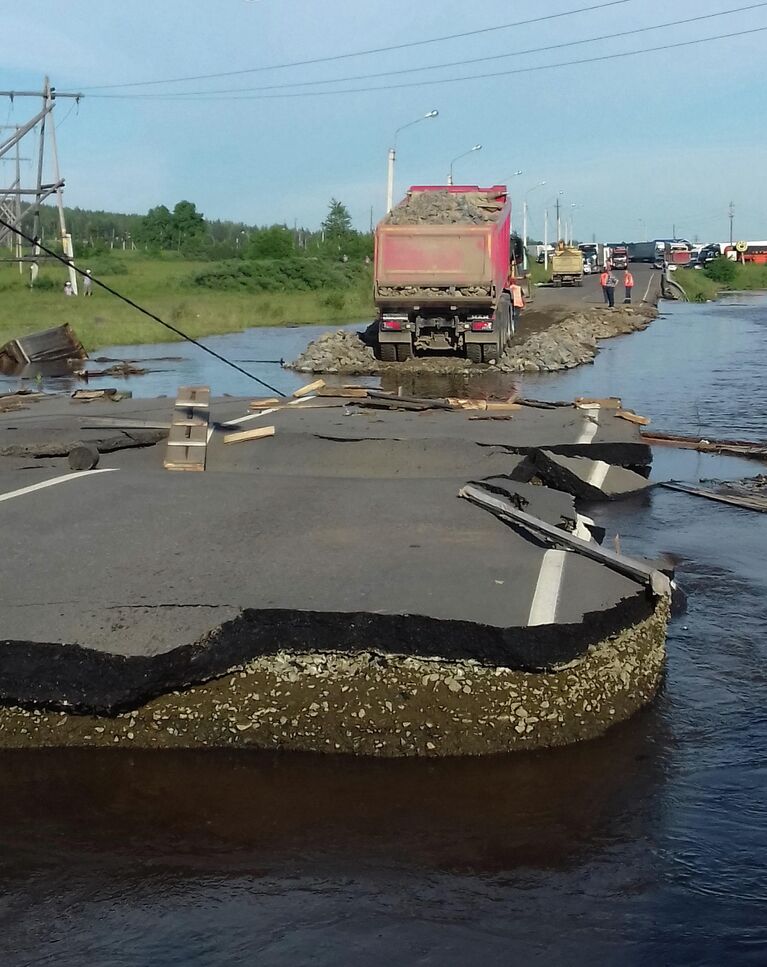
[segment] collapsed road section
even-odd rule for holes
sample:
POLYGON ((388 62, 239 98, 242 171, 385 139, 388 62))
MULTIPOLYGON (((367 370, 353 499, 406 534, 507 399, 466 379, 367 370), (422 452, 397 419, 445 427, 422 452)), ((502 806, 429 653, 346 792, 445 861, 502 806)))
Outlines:
POLYGON ((46 396, 2 416, 0 447, 21 447, 0 460, 0 514, 6 549, 0 564, 0 746, 196 747, 243 746, 391 756, 477 754, 554 746, 596 736, 652 699, 662 676, 669 583, 651 566, 599 547, 600 529, 577 511, 574 480, 582 473, 589 499, 642 494, 651 457, 636 425, 596 402, 546 408, 514 403, 502 419, 488 418, 469 403, 363 405, 366 399, 311 395, 269 405, 228 398, 210 401, 202 473, 170 473, 163 469, 175 407, 171 400, 122 401, 79 402, 46 396), (93 448, 106 436, 143 429, 164 433, 160 444, 103 451, 98 470, 72 473, 54 444, 73 439, 93 448), (561 472, 564 457, 570 493, 552 486, 561 472))

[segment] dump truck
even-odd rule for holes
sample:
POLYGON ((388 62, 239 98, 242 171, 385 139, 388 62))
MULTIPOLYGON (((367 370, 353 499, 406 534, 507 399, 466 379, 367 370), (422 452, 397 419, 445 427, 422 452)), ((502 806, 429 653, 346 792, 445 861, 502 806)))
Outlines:
POLYGON ((511 298, 506 287, 509 275, 511 204, 506 187, 497 185, 486 189, 475 186, 412 186, 403 200, 378 224, 375 235, 374 298, 378 313, 378 338, 381 360, 393 362, 406 360, 419 350, 438 350, 464 354, 474 362, 498 361, 513 334, 511 298))
POLYGON ((579 248, 560 243, 552 258, 552 281, 555 286, 570 285, 581 286, 583 282, 583 256, 579 248))

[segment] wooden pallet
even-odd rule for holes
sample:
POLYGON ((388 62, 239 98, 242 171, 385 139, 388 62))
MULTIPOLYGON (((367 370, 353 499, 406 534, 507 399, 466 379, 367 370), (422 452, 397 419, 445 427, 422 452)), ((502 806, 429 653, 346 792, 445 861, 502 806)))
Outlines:
POLYGON ((206 387, 180 387, 175 404, 167 445, 164 467, 169 470, 205 471, 209 428, 210 389, 206 387))

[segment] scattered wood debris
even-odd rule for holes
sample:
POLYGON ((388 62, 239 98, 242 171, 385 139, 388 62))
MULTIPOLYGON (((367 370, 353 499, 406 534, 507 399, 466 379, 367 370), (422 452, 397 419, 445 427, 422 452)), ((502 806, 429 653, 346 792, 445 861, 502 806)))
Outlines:
POLYGON ((296 390, 292 394, 294 398, 299 398, 304 397, 324 388, 326 384, 322 378, 311 383, 305 385, 296 390))
POLYGON ((616 397, 596 398, 579 397, 575 399, 575 407, 584 408, 589 408, 597 406, 604 409, 609 409, 622 410, 622 403, 621 399, 616 397))
POLYGON ((651 419, 637 414, 630 410, 617 409, 614 414, 616 417, 641 426, 645 426, 651 424, 651 419))
POLYGON ((728 483, 721 483, 716 490, 708 488, 696 487, 674 481, 665 482, 660 485, 666 488, 683 492, 711 500, 728 504, 744 509, 760 512, 767 513, 767 477, 761 476, 747 479, 734 484, 728 483))
POLYGON ((0 348, 0 367, 4 369, 22 368, 31 363, 62 361, 70 359, 88 359, 88 354, 72 328, 68 325, 63 325, 11 340, 0 348))
POLYGON ((661 433, 656 431, 652 433, 642 433, 642 440, 651 445, 665 445, 688 449, 694 449, 702 452, 723 453, 735 455, 753 459, 767 460, 767 443, 754 441, 726 440, 712 440, 701 438, 661 433))
POLYGON ((132 398, 132 393, 128 391, 122 391, 115 387, 110 387, 101 389, 93 390, 78 389, 71 394, 71 398, 76 401, 85 403, 103 399, 108 399, 113 402, 118 402, 124 399, 132 398))
POLYGON ((274 425, 251 430, 236 432, 224 436, 224 443, 229 444, 261 439, 274 436, 276 431, 274 425))

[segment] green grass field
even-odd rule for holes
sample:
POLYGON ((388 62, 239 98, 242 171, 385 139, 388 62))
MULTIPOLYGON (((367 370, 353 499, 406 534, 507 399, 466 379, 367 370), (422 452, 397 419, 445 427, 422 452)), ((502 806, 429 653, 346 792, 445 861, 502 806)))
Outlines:
POLYGON ((767 290, 767 266, 750 264, 742 265, 736 265, 732 282, 725 284, 710 279, 704 271, 686 270, 678 270, 673 273, 673 278, 684 290, 690 302, 703 302, 715 300, 721 291, 750 291, 767 290))
MULTIPOLYGON (((286 293, 250 293, 235 291, 214 291, 192 285, 192 276, 214 264, 171 257, 154 258, 123 252, 118 255, 96 257, 86 264, 99 279, 193 337, 241 331, 255 326, 344 322, 373 318, 372 285, 367 278, 347 289, 286 293)), ((30 292, 27 274, 20 276, 16 265, 0 264, 0 344, 33 331, 69 323, 88 350, 109 345, 166 342, 178 337, 95 285, 92 297, 67 297, 62 293, 67 271, 60 265, 42 265, 39 278, 40 287, 30 292)))

